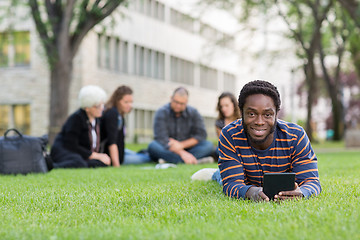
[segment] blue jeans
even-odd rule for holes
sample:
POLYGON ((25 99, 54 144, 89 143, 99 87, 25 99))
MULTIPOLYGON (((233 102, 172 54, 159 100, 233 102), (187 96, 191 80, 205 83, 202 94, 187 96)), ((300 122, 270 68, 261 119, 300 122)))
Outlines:
MULTIPOLYGON (((148 149, 151 158, 155 161, 156 161, 161 158, 165 160, 167 162, 176 164, 179 163, 184 163, 180 156, 170 151, 165 147, 157 141, 153 141, 149 144, 148 149)), ((198 143, 198 144, 191 148, 185 150, 192 154, 195 158, 199 159, 204 157, 211 156, 214 150, 214 147, 212 143, 208 141, 202 141, 198 143)))
POLYGON ((131 150, 127 149, 125 149, 124 157, 124 161, 122 164, 126 165, 127 164, 139 164, 148 163, 152 161, 147 153, 137 153, 131 150))
POLYGON ((222 186, 223 185, 220 173, 220 171, 218 168, 216 172, 215 171, 212 177, 212 180, 217 181, 219 184, 220 185, 222 186))

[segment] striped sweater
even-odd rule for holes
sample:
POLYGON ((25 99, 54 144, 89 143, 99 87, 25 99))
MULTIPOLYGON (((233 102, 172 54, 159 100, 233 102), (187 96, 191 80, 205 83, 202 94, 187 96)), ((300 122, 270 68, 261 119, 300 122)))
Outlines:
POLYGON ((312 148, 309 140, 303 128, 295 124, 286 122, 281 120, 277 120, 276 127, 274 134, 274 140, 267 150, 258 150, 250 146, 242 124, 242 120, 238 119, 222 129, 219 141, 219 167, 223 184, 223 191, 228 196, 238 198, 244 198, 248 189, 253 186, 262 187, 263 173, 288 172, 292 172, 296 173, 296 181, 299 186, 301 191, 306 198, 312 195, 318 195, 321 191, 321 187, 319 179, 317 163, 317 158, 312 148))

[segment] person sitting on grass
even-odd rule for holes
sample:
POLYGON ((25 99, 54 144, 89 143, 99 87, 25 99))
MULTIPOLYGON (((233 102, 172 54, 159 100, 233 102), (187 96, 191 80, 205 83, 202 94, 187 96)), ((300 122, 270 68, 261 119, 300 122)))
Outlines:
POLYGON ((189 92, 183 87, 179 87, 174 91, 170 102, 162 107, 155 113, 154 124, 154 140, 149 144, 148 149, 151 158, 155 161, 162 159, 166 162, 178 164, 176 163, 195 164, 215 161, 211 156, 214 150, 214 147, 212 143, 206 140, 207 135, 203 119, 196 109, 187 105, 189 92))
POLYGON ((102 143, 104 146, 104 151, 109 154, 111 158, 111 162, 113 167, 120 167, 121 164, 138 164, 147 163, 151 160, 147 153, 137 153, 125 148, 125 115, 131 112, 133 103, 133 92, 131 88, 127 86, 122 85, 115 90, 106 104, 104 113, 101 119, 101 123, 102 143))
POLYGON ((82 88, 79 93, 80 108, 69 117, 63 126, 61 132, 56 137, 53 145, 51 149, 51 157, 54 163, 54 168, 76 168, 99 167, 109 166, 110 162, 110 157, 106 154, 100 152, 100 134, 99 117, 101 117, 104 107, 104 102, 106 99, 106 93, 102 88, 93 85, 89 85, 82 88))
POLYGON ((218 116, 215 122, 215 128, 217 136, 219 139, 222 128, 229 124, 230 123, 240 118, 240 111, 237 105, 237 100, 233 93, 227 92, 223 92, 218 98, 218 102, 216 108, 218 112, 218 116))
MULTIPOLYGON (((230 123, 240 118, 240 111, 237 104, 237 100, 233 93, 228 92, 224 92, 218 97, 218 101, 216 109, 218 112, 218 117, 215 122, 215 129, 217 136, 218 140, 219 139, 222 128, 223 128, 230 123)), ((219 155, 217 147, 215 153, 216 159, 217 159, 219 155)))
POLYGON ((215 180, 223 185, 223 191, 227 196, 236 198, 249 199, 256 201, 270 201, 263 191, 263 173, 270 173, 294 172, 296 176, 295 180, 296 184, 295 189, 291 191, 283 191, 274 196, 274 200, 278 201, 290 199, 307 198, 313 195, 318 195, 321 191, 321 187, 318 174, 317 159, 306 133, 303 128, 293 123, 286 122, 277 118, 280 107, 280 95, 276 87, 267 81, 256 80, 246 84, 242 89, 239 96, 238 103, 242 118, 234 121, 222 129, 219 141, 219 152, 218 169, 207 168, 198 171, 192 176, 192 180, 215 180))

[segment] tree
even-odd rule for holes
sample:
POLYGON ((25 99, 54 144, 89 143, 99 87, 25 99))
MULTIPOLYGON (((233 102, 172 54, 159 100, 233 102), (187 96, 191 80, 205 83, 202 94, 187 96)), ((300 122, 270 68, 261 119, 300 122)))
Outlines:
POLYGON ((331 100, 332 108, 332 119, 334 134, 333 139, 338 140, 342 139, 345 125, 344 119, 343 92, 344 87, 341 81, 341 65, 343 61, 343 57, 346 50, 346 45, 348 41, 351 29, 351 25, 347 15, 342 8, 335 3, 332 12, 332 17, 327 17, 327 25, 323 28, 322 35, 327 32, 329 33, 330 37, 322 37, 322 40, 319 45, 319 58, 321 65, 323 76, 323 78, 327 88, 327 92, 331 100), (329 69, 326 65, 325 59, 327 52, 336 57, 337 59, 337 63, 332 74, 329 69), (324 46, 328 44, 328 47, 324 46))
MULTIPOLYGON (((332 112, 332 119, 334 131, 334 139, 338 140, 343 137, 344 123, 344 108, 342 98, 343 85, 340 80, 341 67, 347 46, 347 42, 350 42, 350 49, 354 64, 360 74, 360 50, 359 37, 349 20, 343 9, 339 5, 338 1, 330 0, 323 1, 319 0, 245 0, 241 5, 243 10, 241 18, 247 20, 255 11, 262 12, 266 9, 266 14, 272 13, 272 16, 279 16, 284 20, 287 25, 288 29, 287 37, 292 40, 297 45, 296 52, 298 58, 302 60, 307 90, 307 119, 305 128, 308 134, 310 139, 312 139, 312 107, 315 103, 318 96, 319 80, 323 79, 326 92, 331 100, 332 112), (337 63, 335 67, 327 65, 325 60, 328 56, 337 57, 337 63), (317 62, 321 63, 318 69, 317 62), (274 15, 274 9, 277 9, 274 15), (318 73, 320 69, 322 74, 318 73), (329 21, 332 17, 333 21, 329 21), (349 37, 349 32, 352 33, 349 37)), ((230 0, 203 0, 209 4, 215 4, 219 7, 226 6, 230 9, 235 9, 236 1, 230 0)), ((348 3, 350 14, 360 16, 359 11, 354 11, 354 9, 359 9, 359 4, 353 0, 342 0, 340 4, 348 3)), ((353 21, 359 21, 360 17, 353 21)))
POLYGON ((338 0, 338 1, 344 9, 346 9, 356 25, 357 25, 358 28, 360 28, 360 5, 359 1, 355 0, 338 0))
POLYGON ((113 12, 122 3, 126 0, 44 0, 29 0, 28 3, 30 7, 32 17, 34 21, 43 46, 45 50, 50 72, 50 113, 49 138, 51 143, 68 115, 68 101, 73 69, 73 60, 83 39, 90 30, 113 12))
POLYGON ((280 16, 285 22, 288 28, 286 35, 289 38, 299 47, 296 50, 297 57, 303 61, 303 68, 308 95, 307 98, 307 119, 305 129, 311 141, 313 137, 312 120, 312 108, 316 98, 316 93, 318 77, 315 61, 321 36, 322 25, 326 17, 328 12, 332 5, 332 1, 327 1, 323 2, 318 0, 251 0, 241 1, 241 7, 235 7, 240 1, 228 0, 204 0, 206 4, 208 4, 229 9, 243 9, 239 17, 238 18, 246 22, 252 15, 257 16, 259 12, 262 14, 274 14, 268 18, 280 16))
POLYGON ((303 0, 299 1, 287 1, 273 0, 278 9, 278 13, 286 23, 290 32, 290 38, 298 45, 300 45, 300 49, 303 53, 296 54, 304 60, 304 71, 306 84, 308 89, 306 130, 310 140, 313 138, 313 131, 311 122, 312 120, 312 107, 315 101, 315 97, 318 77, 316 72, 315 61, 317 51, 320 45, 322 25, 332 5, 332 0, 323 5, 320 1, 303 0))
POLYGON ((360 4, 359 0, 339 0, 340 5, 349 13, 349 15, 353 21, 353 24, 358 28, 352 28, 352 33, 353 33, 349 38, 349 50, 351 54, 353 62, 359 77, 358 80, 360 80, 360 35, 359 37, 360 29, 360 4))

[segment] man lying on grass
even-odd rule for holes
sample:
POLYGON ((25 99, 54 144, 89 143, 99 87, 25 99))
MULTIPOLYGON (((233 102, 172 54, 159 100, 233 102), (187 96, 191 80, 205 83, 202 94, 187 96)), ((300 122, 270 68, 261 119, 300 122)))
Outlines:
POLYGON ((256 80, 248 83, 244 86, 239 95, 238 104, 241 112, 242 118, 234 121, 222 129, 219 141, 219 156, 218 163, 219 169, 203 169, 195 173, 192 177, 193 180, 210 179, 216 180, 223 185, 223 192, 228 196, 237 198, 250 199, 256 201, 269 201, 269 197, 263 192, 263 173, 269 173, 293 172, 296 174, 295 183, 295 189, 291 191, 283 191, 274 196, 275 201, 300 198, 304 197, 307 198, 313 195, 318 195, 321 191, 321 187, 318 174, 317 159, 309 140, 304 130, 300 126, 277 119, 277 116, 280 109, 280 96, 276 87, 270 83, 265 81, 256 80))

